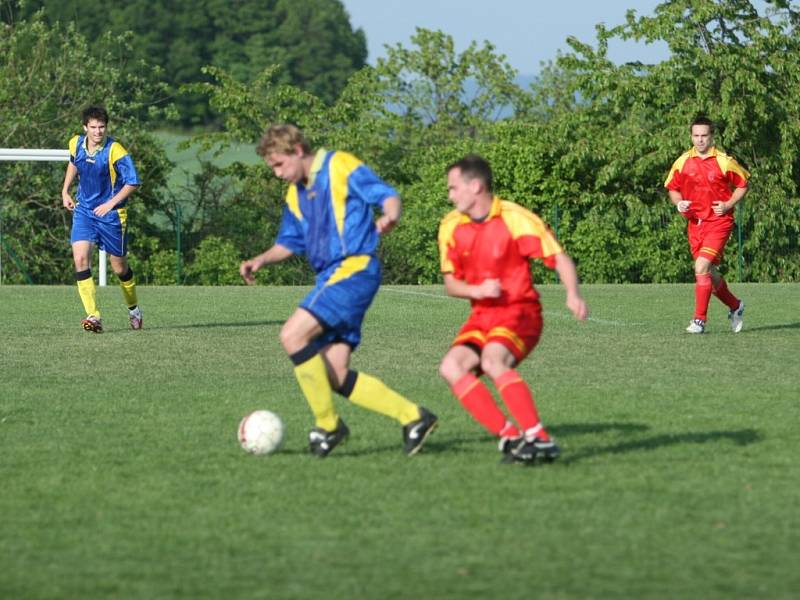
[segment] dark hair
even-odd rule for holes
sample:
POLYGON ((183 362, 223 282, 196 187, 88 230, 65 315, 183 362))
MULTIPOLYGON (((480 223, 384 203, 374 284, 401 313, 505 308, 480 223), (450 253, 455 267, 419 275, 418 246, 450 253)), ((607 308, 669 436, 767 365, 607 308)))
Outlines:
POLYGON ((93 105, 85 108, 82 113, 82 119, 83 125, 87 125, 89 121, 93 119, 108 124, 109 116, 105 108, 93 105))
POLYGON ((695 117, 692 121, 689 128, 690 134, 692 129, 696 125, 703 125, 708 126, 711 134, 713 134, 715 130, 714 124, 712 120, 704 115, 700 114, 695 117))
POLYGON ((488 162, 482 157, 476 154, 468 154, 458 161, 451 164, 446 167, 446 174, 457 167, 460 170, 462 177, 468 180, 479 179, 487 192, 492 193, 493 189, 493 179, 491 167, 488 162))

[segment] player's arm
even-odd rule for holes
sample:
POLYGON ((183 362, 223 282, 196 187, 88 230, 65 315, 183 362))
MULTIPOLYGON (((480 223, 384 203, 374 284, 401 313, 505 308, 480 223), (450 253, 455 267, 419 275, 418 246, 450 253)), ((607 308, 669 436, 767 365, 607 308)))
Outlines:
POLYGON ((720 216, 733 210, 738 203, 744 198, 748 190, 746 182, 743 187, 735 187, 730 199, 726 201, 718 201, 712 202, 712 209, 717 216, 720 216))
POLYGON ((240 274, 247 284, 253 285, 255 279, 253 274, 266 265, 273 264, 284 260, 293 255, 293 252, 281 244, 276 244, 264 252, 252 258, 241 263, 240 268, 240 274))
POLYGON ((668 190, 670 200, 676 207, 678 211, 683 213, 687 211, 691 203, 690 201, 684 200, 680 191, 672 190, 668 190))
POLYGON ((446 293, 451 296, 473 300, 478 300, 486 298, 498 298, 502 292, 499 279, 487 279, 479 284, 475 285, 470 284, 463 280, 457 278, 451 273, 444 273, 443 276, 446 293))
POLYGON ((379 234, 385 234, 390 232, 398 223, 402 212, 402 203, 399 197, 393 196, 384 200, 382 208, 383 214, 376 222, 376 226, 379 234))
POLYGON ((97 207, 93 211, 94 214, 101 217, 108 213, 125 200, 138 188, 138 185, 129 184, 125 184, 112 198, 97 207))
POLYGON ((579 280, 576 267, 570 256, 563 252, 555 255, 555 269, 566 290, 566 306, 578 320, 585 320, 588 316, 588 308, 580 293, 579 286, 579 280))
POLYGON ((73 211, 75 207, 75 203, 70 193, 70 188, 78 173, 77 167, 70 161, 67 165, 64 181, 62 188, 62 204, 68 211, 73 211))

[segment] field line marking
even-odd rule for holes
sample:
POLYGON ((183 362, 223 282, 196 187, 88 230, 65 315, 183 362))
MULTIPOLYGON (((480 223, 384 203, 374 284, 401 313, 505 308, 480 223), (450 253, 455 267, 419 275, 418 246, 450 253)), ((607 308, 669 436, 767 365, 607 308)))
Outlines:
MULTIPOLYGON (((400 294, 420 296, 448 300, 463 300, 443 294, 437 294, 429 292, 398 289, 390 287, 383 287, 382 285, 381 290, 400 294)), ((599 324, 618 327, 635 326, 642 326, 646 323, 634 322, 629 322, 614 320, 603 319, 591 316, 586 319, 590 322, 599 324)), ((562 312, 558 312, 546 310, 542 314, 548 318, 553 317, 568 319, 573 319, 572 315, 562 312)))

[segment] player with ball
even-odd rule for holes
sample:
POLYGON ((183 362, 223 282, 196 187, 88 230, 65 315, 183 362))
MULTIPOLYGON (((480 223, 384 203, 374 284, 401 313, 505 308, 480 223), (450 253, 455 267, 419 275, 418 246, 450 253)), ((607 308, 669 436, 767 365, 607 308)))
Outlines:
POLYGON ((350 356, 361 340, 361 326, 365 314, 379 288, 381 277, 381 266, 376 254, 380 236, 390 232, 400 219, 401 202, 397 192, 354 156, 340 151, 312 150, 300 130, 291 125, 275 125, 266 130, 257 147, 257 152, 277 177, 289 183, 281 222, 276 240, 268 250, 240 264, 240 274, 248 284, 254 284, 254 274, 264 266, 282 261, 293 255, 305 255, 316 274, 316 285, 282 327, 280 340, 294 366, 295 375, 315 418, 315 426, 309 433, 310 452, 319 457, 325 457, 348 437, 350 431, 336 411, 332 395, 333 390, 358 405, 393 418, 403 426, 404 451, 409 456, 417 453, 437 424, 437 417, 391 389, 376 377, 350 369, 350 356), (383 215, 373 220, 373 207, 379 207, 383 215))

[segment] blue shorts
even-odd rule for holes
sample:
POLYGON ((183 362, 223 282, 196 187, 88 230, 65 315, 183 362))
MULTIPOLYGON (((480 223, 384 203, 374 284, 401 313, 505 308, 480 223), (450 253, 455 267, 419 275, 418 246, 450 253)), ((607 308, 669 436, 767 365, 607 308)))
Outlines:
POLYGON ((300 302, 300 307, 311 313, 320 323, 324 330, 320 337, 316 339, 316 345, 320 348, 335 342, 343 342, 355 349, 361 341, 361 328, 364 316, 379 288, 381 280, 381 268, 377 257, 366 255, 350 256, 337 265, 319 274, 314 289, 300 302))
POLYGON ((120 257, 127 255, 127 207, 112 210, 103 217, 98 217, 88 209, 83 209, 79 206, 74 210, 71 237, 71 244, 80 241, 88 241, 98 246, 100 250, 106 251, 110 255, 120 257))

